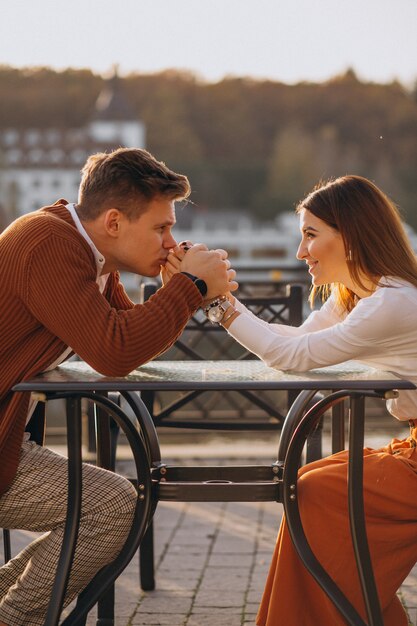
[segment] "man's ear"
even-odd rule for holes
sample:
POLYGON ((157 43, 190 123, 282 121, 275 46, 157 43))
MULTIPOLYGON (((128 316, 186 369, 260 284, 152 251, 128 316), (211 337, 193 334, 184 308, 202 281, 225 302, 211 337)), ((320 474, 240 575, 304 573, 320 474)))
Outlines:
POLYGON ((110 208, 104 213, 103 220, 103 225, 106 232, 109 236, 114 237, 119 237, 120 226, 122 215, 118 209, 114 208, 110 208))

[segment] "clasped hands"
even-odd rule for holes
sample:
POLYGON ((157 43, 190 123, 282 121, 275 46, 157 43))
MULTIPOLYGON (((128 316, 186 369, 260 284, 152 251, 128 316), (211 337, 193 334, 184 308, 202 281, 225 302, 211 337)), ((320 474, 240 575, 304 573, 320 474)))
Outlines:
POLYGON ((209 250, 205 244, 195 244, 188 241, 179 244, 169 252, 166 264, 161 269, 161 276, 163 284, 166 284, 175 273, 182 272, 187 272, 204 280, 207 286, 207 293, 205 297, 205 302, 209 302, 221 295, 226 295, 238 288, 238 284, 235 279, 236 275, 235 270, 231 269, 231 264, 226 251, 222 249, 209 250))

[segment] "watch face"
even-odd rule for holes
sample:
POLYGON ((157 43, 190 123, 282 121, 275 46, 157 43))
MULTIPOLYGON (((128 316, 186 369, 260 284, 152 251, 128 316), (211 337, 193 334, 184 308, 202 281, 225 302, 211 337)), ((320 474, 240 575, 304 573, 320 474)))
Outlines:
POLYGON ((214 323, 219 323, 222 319, 224 315, 225 312, 223 308, 219 305, 214 307, 213 307, 208 311, 207 316, 210 321, 214 323))
POLYGON ((207 314, 208 319, 213 323, 220 323, 222 320, 227 310, 231 305, 227 300, 225 300, 214 306, 208 309, 207 314))

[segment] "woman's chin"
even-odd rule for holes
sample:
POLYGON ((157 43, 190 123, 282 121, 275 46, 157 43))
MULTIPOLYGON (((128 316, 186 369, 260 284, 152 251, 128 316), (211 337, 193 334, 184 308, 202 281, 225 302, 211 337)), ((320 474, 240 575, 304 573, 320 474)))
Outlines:
POLYGON ((311 282, 313 286, 318 287, 322 286, 323 285, 327 283, 325 283, 317 277, 313 276, 312 277, 311 282))

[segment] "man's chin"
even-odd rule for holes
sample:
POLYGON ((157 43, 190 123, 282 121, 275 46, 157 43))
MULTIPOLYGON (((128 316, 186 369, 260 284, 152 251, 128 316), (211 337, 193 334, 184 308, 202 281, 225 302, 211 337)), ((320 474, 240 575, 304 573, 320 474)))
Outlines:
POLYGON ((159 276, 161 269, 159 265, 156 269, 156 267, 152 268, 139 268, 131 269, 130 271, 135 274, 145 277, 154 278, 159 276))
POLYGON ((162 268, 164 267, 159 265, 157 265, 159 266, 152 271, 151 268, 146 275, 146 276, 154 278, 159 276, 162 268))

